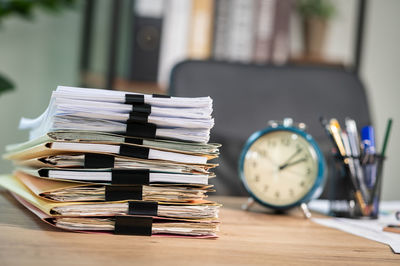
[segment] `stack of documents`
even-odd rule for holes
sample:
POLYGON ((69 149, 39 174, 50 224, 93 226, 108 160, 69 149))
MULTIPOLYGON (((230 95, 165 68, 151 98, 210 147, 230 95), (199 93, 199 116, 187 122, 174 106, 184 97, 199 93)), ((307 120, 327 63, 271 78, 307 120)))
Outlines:
POLYGON ((1 176, 0 185, 9 190, 23 205, 48 223, 67 230, 113 232, 119 234, 150 235, 176 235, 198 237, 215 237, 218 230, 218 214, 220 205, 206 199, 208 192, 214 191, 208 180, 215 176, 210 170, 218 165, 209 161, 219 156, 219 144, 208 143, 210 131, 213 126, 212 109, 212 99, 208 97, 189 98, 136 94, 118 91, 65 87, 60 86, 52 94, 49 106, 43 114, 34 119, 21 118, 20 129, 30 129, 30 139, 26 142, 7 146, 4 158, 15 161, 16 169, 13 175, 1 176))
POLYGON ((127 92, 77 88, 59 86, 57 90, 53 92, 49 106, 44 113, 35 119, 21 119, 20 129, 31 129, 31 138, 36 138, 54 130, 74 130, 95 131, 117 133, 127 136, 150 138, 164 138, 204 143, 208 142, 210 130, 215 123, 211 116, 212 110, 212 101, 210 97, 187 98, 179 97, 166 97, 162 95, 153 95, 131 94, 127 92))

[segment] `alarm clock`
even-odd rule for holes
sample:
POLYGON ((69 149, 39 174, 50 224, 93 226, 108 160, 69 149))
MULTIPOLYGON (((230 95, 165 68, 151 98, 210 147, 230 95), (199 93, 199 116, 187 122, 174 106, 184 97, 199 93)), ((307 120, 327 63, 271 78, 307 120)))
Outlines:
POLYGON ((322 191, 325 179, 325 172, 326 164, 322 152, 310 134, 306 133, 304 122, 294 126, 292 119, 286 118, 282 122, 270 121, 268 127, 252 134, 247 141, 240 156, 239 163, 239 173, 241 180, 251 197, 249 204, 254 200, 264 206, 276 210, 283 211, 298 206, 302 208, 306 217, 310 216, 306 203, 320 195, 322 191))

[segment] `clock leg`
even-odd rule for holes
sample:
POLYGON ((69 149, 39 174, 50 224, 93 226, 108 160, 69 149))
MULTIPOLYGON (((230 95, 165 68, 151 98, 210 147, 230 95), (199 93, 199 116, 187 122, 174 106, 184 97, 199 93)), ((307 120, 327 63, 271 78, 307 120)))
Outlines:
POLYGON ((247 211, 253 206, 255 202, 253 198, 250 197, 248 198, 246 203, 242 205, 242 209, 246 211, 247 211))
POLYGON ((300 206, 301 211, 302 210, 304 217, 304 218, 308 219, 312 217, 311 211, 310 213, 307 203, 306 205, 306 203, 302 203, 300 206))

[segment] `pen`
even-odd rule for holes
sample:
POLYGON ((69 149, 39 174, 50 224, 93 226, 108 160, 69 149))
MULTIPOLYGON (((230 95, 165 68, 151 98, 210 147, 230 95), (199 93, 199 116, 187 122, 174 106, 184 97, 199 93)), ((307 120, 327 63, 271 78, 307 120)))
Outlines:
POLYGON ((332 135, 341 156, 345 158, 346 156, 345 148, 344 147, 340 134, 340 126, 337 120, 335 119, 331 119, 329 123, 329 129, 332 135))
POLYGON ((362 214, 365 215, 366 213, 366 202, 363 195, 361 191, 361 183, 357 180, 356 176, 351 173, 350 159, 352 159, 351 156, 347 157, 345 148, 341 137, 342 133, 341 130, 340 125, 336 119, 331 119, 329 125, 330 130, 338 147, 340 153, 344 159, 345 166, 346 164, 349 169, 350 173, 350 178, 354 187, 355 191, 355 198, 359 204, 362 214))
POLYGON ((353 157, 352 150, 351 152, 350 144, 348 136, 345 132, 341 132, 341 134, 343 142, 347 156, 351 178, 354 179, 353 183, 358 183, 357 187, 358 186, 365 201, 368 202, 369 197, 369 193, 367 188, 362 179, 357 175, 356 170, 356 162, 359 162, 357 158, 355 160, 353 157))
POLYGON ((384 230, 382 231, 388 232, 400 234, 400 225, 388 224, 390 225, 388 225, 382 229, 384 230))
POLYGON ((355 175, 357 179, 360 184, 360 188, 363 194, 366 199, 369 198, 369 193, 367 188, 364 182, 364 175, 360 162, 360 146, 359 137, 355 120, 348 118, 345 119, 345 124, 349 142, 351 155, 353 159, 352 160, 354 167, 355 175))
POLYGON ((360 148, 359 137, 355 120, 348 118, 346 118, 345 123, 351 149, 351 153, 354 159, 355 157, 354 164, 357 177, 360 181, 364 180, 364 176, 361 165, 360 164, 360 148))
POLYGON ((351 148, 352 155, 356 157, 360 156, 360 146, 357 128, 355 120, 348 118, 345 119, 346 130, 348 135, 351 148))
POLYGON ((320 116, 320 122, 322 126, 325 130, 326 133, 334 146, 333 149, 334 149, 333 153, 337 153, 337 146, 335 141, 331 133, 327 119, 322 116, 320 116))
POLYGON ((350 172, 353 177, 356 177, 356 173, 354 163, 354 159, 352 158, 352 154, 350 146, 350 144, 348 136, 346 132, 340 132, 341 137, 345 151, 349 167, 350 172))

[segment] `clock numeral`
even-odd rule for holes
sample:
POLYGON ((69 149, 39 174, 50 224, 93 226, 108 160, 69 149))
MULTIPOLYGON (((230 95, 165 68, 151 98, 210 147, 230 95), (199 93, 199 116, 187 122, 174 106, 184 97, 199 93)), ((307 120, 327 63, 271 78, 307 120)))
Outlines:
POLYGON ((259 175, 256 175, 255 178, 255 182, 259 182, 260 180, 260 179, 259 175))
POLYGON ((290 196, 294 196, 294 190, 293 189, 289 189, 289 194, 290 196))
POLYGON ((277 144, 275 140, 268 140, 267 142, 267 146, 272 148, 277 146, 275 145, 277 144))
POLYGON ((275 198, 279 198, 280 196, 280 192, 278 191, 277 190, 274 194, 275 198))
POLYGON ((264 189, 265 192, 268 191, 269 187, 270 186, 266 185, 265 184, 264 189))
POLYGON ((283 138, 282 137, 281 142, 284 146, 289 146, 291 142, 290 138, 283 138))
POLYGON ((253 168, 256 168, 257 167, 257 163, 258 162, 254 161, 252 163, 253 168))
POLYGON ((258 150, 258 153, 260 157, 266 157, 267 153, 266 150, 260 150, 262 149, 258 150))
POLYGON ((311 174, 311 170, 312 169, 308 168, 306 170, 306 175, 310 175, 311 174))
POLYGON ((301 187, 304 187, 305 186, 305 182, 303 181, 301 181, 300 184, 301 187))

